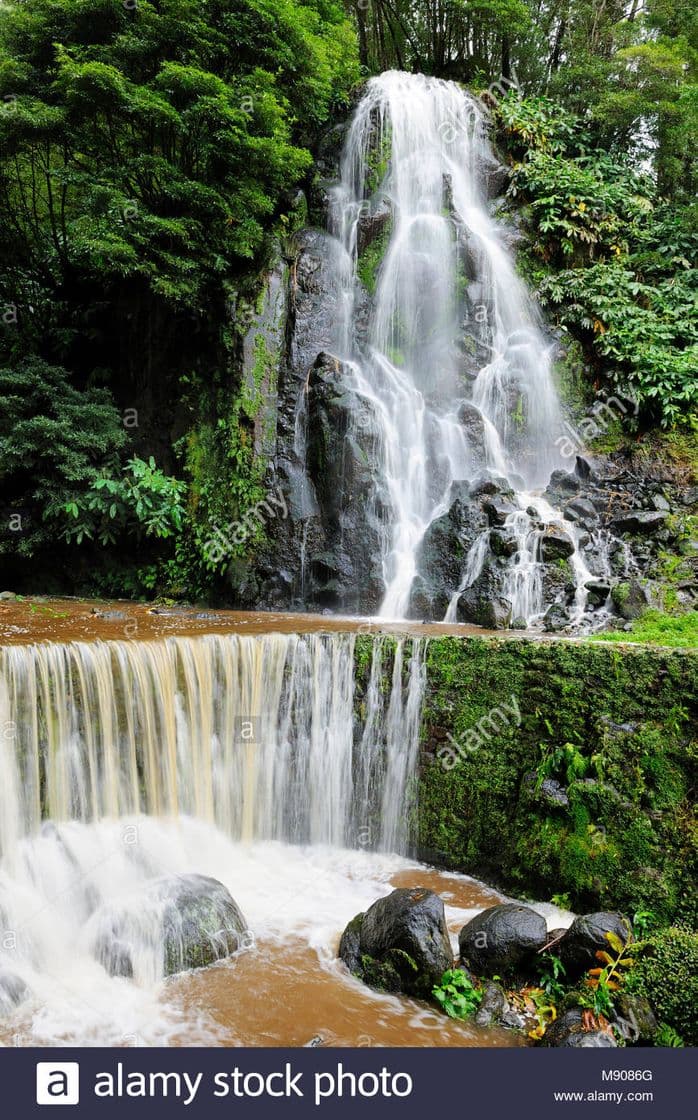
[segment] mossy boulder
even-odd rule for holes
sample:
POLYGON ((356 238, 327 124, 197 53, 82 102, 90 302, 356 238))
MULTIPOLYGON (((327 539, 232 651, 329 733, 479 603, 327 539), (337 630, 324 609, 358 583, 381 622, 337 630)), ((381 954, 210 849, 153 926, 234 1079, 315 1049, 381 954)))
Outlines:
POLYGON ((91 919, 90 941, 95 955, 109 974, 142 980, 153 980, 187 970, 205 967, 234 953, 244 946, 248 928, 243 915, 225 886, 217 880, 197 874, 165 877, 147 882, 141 890, 101 908, 91 919))
POLYGON ((452 967, 453 956, 445 920, 444 904, 440 897, 426 888, 398 888, 387 896, 378 900, 363 914, 357 915, 347 926, 340 942, 339 955, 350 970, 371 986, 388 991, 399 991, 426 998, 447 969, 452 967))

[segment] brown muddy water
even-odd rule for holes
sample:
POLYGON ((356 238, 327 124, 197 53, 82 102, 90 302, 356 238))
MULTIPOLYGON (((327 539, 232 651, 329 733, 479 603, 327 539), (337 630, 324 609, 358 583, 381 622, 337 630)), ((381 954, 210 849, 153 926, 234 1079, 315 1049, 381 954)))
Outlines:
POLYGON ((110 640, 146 640, 174 636, 234 633, 240 634, 340 632, 376 633, 403 633, 418 636, 486 634, 490 632, 471 625, 388 621, 348 616, 198 609, 194 607, 156 606, 128 601, 96 601, 65 599, 24 598, 0 601, 0 644, 110 640))

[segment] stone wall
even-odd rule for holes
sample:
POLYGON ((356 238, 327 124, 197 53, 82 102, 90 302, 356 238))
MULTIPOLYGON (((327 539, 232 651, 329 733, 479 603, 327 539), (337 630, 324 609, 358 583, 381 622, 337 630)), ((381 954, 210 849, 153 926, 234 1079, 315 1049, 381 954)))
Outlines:
POLYGON ((698 654, 672 650, 607 645, 582 641, 444 637, 430 639, 427 654, 427 686, 422 731, 417 832, 420 857, 496 882, 512 893, 544 900, 567 894, 572 908, 620 908, 628 912, 651 910, 664 921, 684 919, 695 923, 697 866, 695 803, 698 708, 698 654))

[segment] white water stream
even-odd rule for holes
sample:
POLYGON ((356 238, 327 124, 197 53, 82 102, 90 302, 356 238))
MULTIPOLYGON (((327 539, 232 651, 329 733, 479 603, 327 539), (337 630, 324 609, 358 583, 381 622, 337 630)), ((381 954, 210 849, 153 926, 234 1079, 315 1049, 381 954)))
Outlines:
MULTIPOLYGON (((542 334, 537 311, 515 270, 514 261, 486 204, 485 172, 494 163, 481 104, 454 83, 400 72, 389 72, 370 80, 352 121, 342 157, 341 182, 334 193, 333 229, 354 265, 353 272, 345 267, 344 322, 338 326, 340 354, 354 372, 357 392, 370 403, 380 431, 377 474, 390 506, 384 520, 383 567, 385 594, 379 614, 387 618, 406 617, 418 565, 418 550, 431 523, 448 509, 452 482, 471 480, 484 469, 507 480, 520 508, 506 524, 518 541, 505 592, 512 601, 512 617, 532 622, 543 614, 539 523, 560 525, 575 542, 573 568, 577 589, 573 621, 582 615, 586 599, 584 584, 591 576, 578 549, 578 531, 540 497, 553 469, 563 466, 556 441, 562 431, 562 416, 551 373, 551 348, 542 334), (390 212, 386 250, 380 267, 366 345, 358 345, 351 328, 357 290, 356 270, 360 223, 386 206, 390 212), (484 446, 474 445, 458 414, 465 401, 480 414, 484 446), (468 339, 476 359, 467 381, 462 342, 468 339)), ((459 593, 478 575, 467 569, 450 605, 446 621, 455 619, 459 593)), ((472 562, 485 560, 479 544, 472 562)))

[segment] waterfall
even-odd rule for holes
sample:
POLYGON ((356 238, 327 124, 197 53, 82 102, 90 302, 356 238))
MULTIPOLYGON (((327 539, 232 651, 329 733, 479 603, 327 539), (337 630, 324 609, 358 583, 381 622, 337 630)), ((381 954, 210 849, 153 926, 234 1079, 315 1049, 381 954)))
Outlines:
MULTIPOLYGON (((562 431, 561 411, 551 372, 552 349, 543 336, 536 309, 516 272, 514 261, 486 204, 485 177, 495 162, 487 137, 482 104, 454 83, 414 74, 390 72, 371 79, 351 122, 341 161, 341 180, 332 198, 331 228, 354 269, 343 268, 342 322, 336 325, 337 352, 353 375, 355 393, 371 407, 380 435, 375 471, 382 507, 383 618, 407 617, 422 543, 429 526, 449 508, 452 485, 488 472, 506 480, 517 509, 509 524, 517 541, 506 586, 515 617, 534 622, 545 610, 541 587, 540 526, 563 524, 562 517, 540 497, 553 469, 563 466, 556 441, 562 431), (378 221, 385 242, 368 329, 358 329, 358 265, 361 230, 378 221), (475 439, 462 422, 463 406, 477 417, 482 438, 475 439)), ((563 522, 575 548, 576 614, 584 612, 584 582, 591 576, 580 556, 578 530, 563 522)), ((446 620, 454 619, 459 594, 484 558, 481 542, 452 597, 446 620)))
MULTIPOLYGON (((202 874, 222 881, 240 904, 255 937, 283 938, 291 928, 324 945, 332 936, 335 906, 347 907, 346 919, 370 902, 376 868, 400 865, 397 855, 409 846, 425 667, 425 641, 375 636, 371 669, 358 679, 354 633, 215 635, 145 641, 72 642, 0 647, 0 1017, 12 1011, 16 992, 33 1010, 31 1037, 52 1041, 68 1037, 122 1045, 136 1036, 165 1044, 183 1027, 179 1011, 157 1003, 166 954, 163 925, 181 892, 202 874)), ((188 1015, 187 1036, 197 1027, 188 1015)))
POLYGON ((6 647, 0 651, 0 725, 13 731, 0 739, 0 856, 8 859, 19 840, 40 833, 42 820, 92 822, 145 815, 166 818, 188 816, 212 823, 233 840, 271 839, 294 843, 356 847, 358 831, 376 817, 380 820, 369 846, 398 851, 408 847, 408 785, 416 758, 423 679, 423 644, 415 639, 406 652, 403 640, 374 639, 374 665, 364 726, 355 728, 354 634, 349 633, 300 635, 271 633, 257 636, 217 635, 146 642, 75 643, 6 647), (392 677, 385 710, 382 686, 382 672, 392 677))

